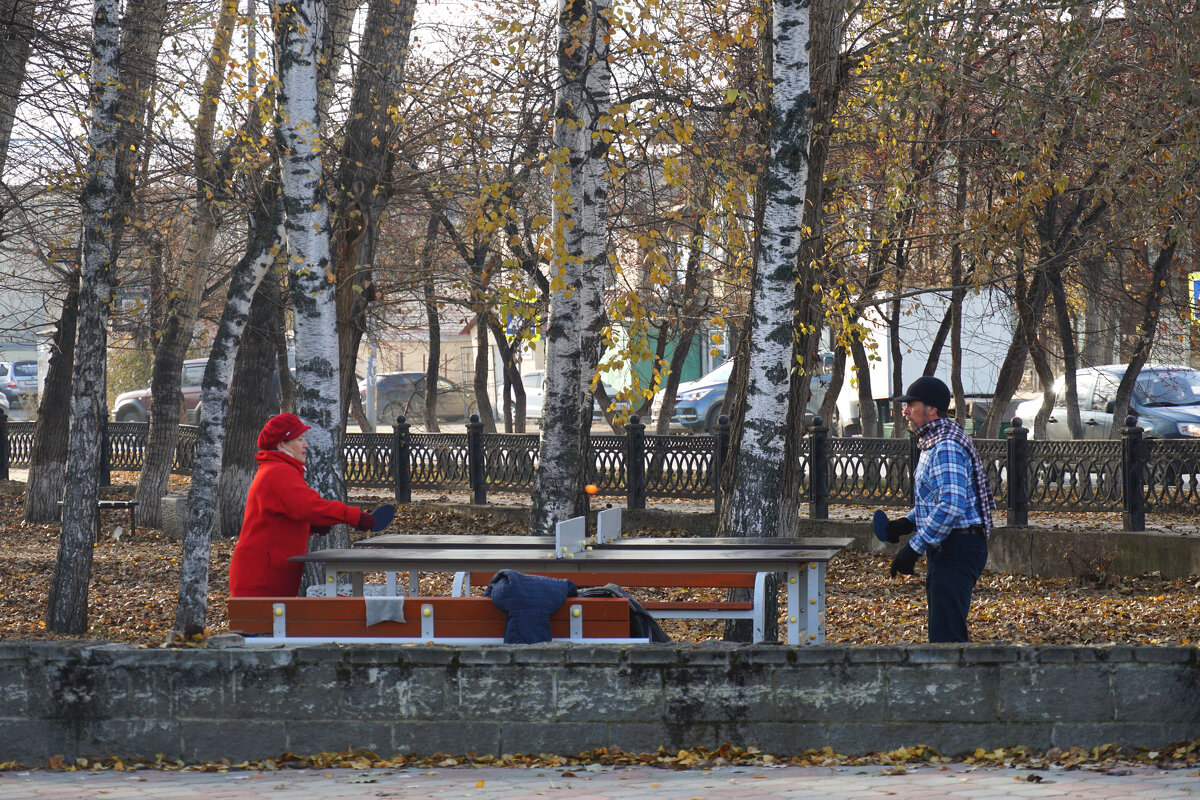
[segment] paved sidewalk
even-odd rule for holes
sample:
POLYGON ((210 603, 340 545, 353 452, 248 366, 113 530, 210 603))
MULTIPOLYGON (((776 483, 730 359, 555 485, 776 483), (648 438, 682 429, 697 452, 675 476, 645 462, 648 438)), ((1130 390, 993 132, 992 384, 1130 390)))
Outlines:
POLYGON ((1162 771, 1148 767, 1119 767, 1107 772, 1053 769, 1035 770, 979 768, 952 763, 943 767, 924 766, 904 771, 889 767, 726 767, 709 770, 674 771, 642 767, 377 769, 371 770, 323 769, 219 773, 143 771, 133 772, 76 772, 46 771, 0 772, 0 800, 339 800, 367 798, 514 800, 521 798, 561 797, 565 800, 861 800, 877 798, 981 800, 1063 798, 1163 800, 1167 798, 1200 797, 1200 769, 1162 771))

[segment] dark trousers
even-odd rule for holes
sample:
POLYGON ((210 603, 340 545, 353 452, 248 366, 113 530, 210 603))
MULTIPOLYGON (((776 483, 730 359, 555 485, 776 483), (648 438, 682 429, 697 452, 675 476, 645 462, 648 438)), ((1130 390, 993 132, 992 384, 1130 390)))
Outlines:
POLYGON ((928 552, 926 585, 929 639, 931 643, 968 641, 967 617, 974 587, 986 563, 988 554, 986 537, 978 534, 951 534, 944 539, 939 548, 928 552))

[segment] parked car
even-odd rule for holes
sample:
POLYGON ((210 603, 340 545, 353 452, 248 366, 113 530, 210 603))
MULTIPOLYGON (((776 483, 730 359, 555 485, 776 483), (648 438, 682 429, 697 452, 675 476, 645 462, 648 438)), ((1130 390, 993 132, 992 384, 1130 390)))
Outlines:
MULTIPOLYGON (((409 423, 418 423, 423 420, 426 391, 426 374, 422 372, 398 372, 376 375, 376 399, 377 419, 384 424, 392 424, 399 415, 404 415, 409 423)), ((437 382, 437 419, 441 422, 465 422, 478 410, 471 392, 466 388, 445 378, 438 377, 437 382)), ((365 404, 365 379, 359 383, 365 404)))
POLYGON ((17 361, 0 361, 0 391, 6 399, 6 412, 9 406, 35 406, 37 401, 39 377, 38 364, 36 360, 19 360, 17 361))
MULTIPOLYGON (((1145 438, 1167 439, 1200 437, 1200 371, 1185 366, 1144 366, 1138 376, 1131 401, 1130 413, 1136 416, 1145 438)), ((1084 439, 1108 439, 1114 423, 1113 404, 1118 386, 1126 371, 1126 365, 1106 365, 1077 370, 1076 382, 1084 439)), ((1072 438, 1068 427, 1064 393, 1065 377, 1059 376, 1053 385, 1056 401, 1047 424, 1046 439, 1065 440, 1072 438)), ((1020 403, 1014 414, 1032 431, 1034 419, 1042 404, 1042 397, 1020 403)))
MULTIPOLYGON (((196 424, 198 420, 198 406, 201 395, 201 385, 208 358, 184 360, 181 381, 181 388, 185 410, 181 421, 190 424, 196 424)), ((152 400, 152 392, 150 387, 121 393, 116 399, 113 410, 113 419, 117 422, 148 422, 152 400)))
MULTIPOLYGON (((681 382, 677 390, 675 407, 670 422, 670 430, 683 430, 693 433, 712 433, 716 428, 733 368, 733 361, 728 361, 695 381, 681 382)), ((829 377, 825 372, 832 364, 832 357, 823 354, 823 368, 821 373, 813 375, 810 382, 810 397, 806 412, 806 423, 811 423, 812 418, 816 415, 824 399, 829 383, 829 377)), ((651 410, 651 420, 658 420, 665 391, 660 390, 655 396, 651 410)), ((839 411, 835 408, 832 419, 828 423, 831 433, 838 434, 840 429, 839 411)))
MULTIPOLYGON (((521 381, 524 388, 526 401, 526 420, 538 421, 542 415, 544 400, 544 384, 545 374, 544 370, 533 370, 521 375, 521 381)), ((501 380, 498 389, 495 407, 498 415, 502 414, 503 404, 503 381, 501 380)))
MULTIPOLYGON (((545 371, 540 369, 530 371, 522 375, 522 382, 524 386, 526 398, 526 420, 536 422, 541 419, 544 406, 544 393, 545 371)), ((606 381, 603 385, 610 400, 615 403, 618 412, 631 413, 630 402, 616 399, 618 389, 606 381)), ((593 404, 593 422, 600 422, 605 419, 603 411, 598 402, 593 404)), ((496 403, 497 415, 502 414, 503 402, 503 384, 498 389, 496 403)))

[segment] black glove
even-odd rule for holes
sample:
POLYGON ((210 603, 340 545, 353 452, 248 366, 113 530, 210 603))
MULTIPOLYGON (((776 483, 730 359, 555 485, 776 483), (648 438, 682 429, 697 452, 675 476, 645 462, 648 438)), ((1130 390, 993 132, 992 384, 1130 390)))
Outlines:
POLYGON ((916 563, 920 556, 908 543, 905 543, 895 556, 892 561, 890 568, 890 574, 893 579, 899 574, 910 575, 914 574, 916 563))
POLYGON ((914 522, 905 516, 889 521, 886 526, 887 538, 889 542, 894 544, 900 542, 900 537, 915 532, 916 527, 914 522))
POLYGON ((331 533, 331 527, 329 526, 310 525, 310 535, 327 535, 331 533))
POLYGON ((358 523, 355 526, 358 531, 372 531, 375 524, 374 516, 370 513, 362 510, 358 523))

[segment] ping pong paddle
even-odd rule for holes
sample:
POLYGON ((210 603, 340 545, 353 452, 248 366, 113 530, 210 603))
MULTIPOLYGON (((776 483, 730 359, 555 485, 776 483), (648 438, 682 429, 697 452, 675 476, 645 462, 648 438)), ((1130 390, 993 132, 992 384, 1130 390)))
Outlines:
POLYGON ((875 511, 872 519, 873 529, 876 536, 879 541, 884 543, 888 543, 887 525, 889 521, 885 512, 881 509, 875 511))
POLYGON ((375 523, 371 532, 379 532, 386 528, 393 521, 395 514, 395 506, 392 504, 384 504, 375 509, 372 513, 375 523))

